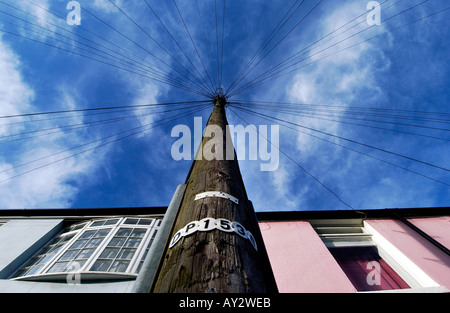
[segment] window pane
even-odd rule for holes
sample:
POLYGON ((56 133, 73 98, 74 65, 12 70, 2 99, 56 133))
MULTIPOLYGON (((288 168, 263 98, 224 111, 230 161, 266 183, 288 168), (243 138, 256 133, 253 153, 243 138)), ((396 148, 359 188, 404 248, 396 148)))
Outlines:
POLYGON ((56 253, 61 250, 64 246, 64 244, 58 244, 52 247, 51 248, 49 251, 49 252, 56 253))
POLYGON ((89 265, 85 270, 100 272, 126 272, 143 241, 145 236, 151 232, 150 225, 159 221, 151 218, 110 218, 112 219, 96 220, 70 226, 64 229, 62 234, 58 235, 40 251, 38 255, 29 260, 23 267, 14 274, 14 277, 21 277, 27 275, 36 275, 50 273, 54 273, 75 272, 81 270, 82 266, 89 265), (44 273, 39 273, 45 266, 49 266, 44 273), (122 223, 122 221, 129 226, 125 227, 122 223), (60 254, 57 259, 55 257, 58 252, 60 254), (97 227, 95 230, 88 227, 97 227))
POLYGON ((119 238, 113 237, 115 238, 111 239, 110 244, 109 242, 108 246, 115 247, 120 247, 124 245, 126 238, 119 238))
POLYGON ((130 234, 132 230, 133 229, 126 228, 122 228, 116 233, 116 237, 128 237, 130 234))
POLYGON ((73 260, 79 252, 79 250, 69 250, 64 253, 59 260, 62 261, 73 260))
POLYGON ((129 239, 128 239, 125 245, 127 247, 137 248, 139 245, 142 239, 131 238, 129 239))
POLYGON ((142 225, 150 225, 152 221, 151 219, 140 219, 139 223, 137 224, 142 225))
POLYGON ((80 249, 84 247, 88 241, 88 240, 85 239, 83 240, 78 239, 80 240, 75 241, 70 248, 73 249, 80 249))
POLYGON ((65 272, 64 271, 68 264, 68 262, 57 262, 59 263, 55 263, 47 272, 48 273, 65 272))
POLYGON ((91 231, 85 231, 80 237, 81 239, 92 238, 95 234, 98 231, 94 230, 89 230, 91 231))
POLYGON ((103 240, 102 238, 99 238, 95 239, 91 239, 87 245, 86 244, 86 248, 90 248, 97 247, 100 245, 103 240))
POLYGON ((127 248, 128 249, 122 249, 119 254, 117 258, 120 259, 132 259, 133 256, 135 252, 135 249, 131 249, 127 248))
POLYGON ((36 264, 45 264, 52 259, 55 255, 54 253, 49 253, 51 254, 48 254, 41 258, 36 264))
POLYGON ((134 229, 132 232, 131 237, 140 237, 140 238, 144 237, 145 234, 147 230, 145 229, 134 229))
POLYGON ((92 223, 90 227, 94 227, 103 226, 105 222, 106 221, 98 221, 93 223, 92 223))
POLYGON ((376 248, 374 247, 344 247, 340 248, 329 248, 330 251, 338 263, 349 279, 358 291, 371 291, 382 290, 405 289, 409 287, 399 275, 380 257, 376 248), (375 265, 381 271, 374 272, 375 265))
POLYGON ((105 248, 105 249, 100 256, 100 258, 110 259, 114 259, 117 255, 119 252, 119 248, 105 248))
POLYGON ((113 261, 105 260, 97 260, 94 264, 91 269, 91 271, 107 271, 112 262, 113 261))
POLYGON ((71 239, 76 235, 74 234, 70 234, 72 235, 62 236, 60 242, 59 240, 60 245, 61 243, 65 243, 71 239))
POLYGON ((80 253, 76 258, 77 260, 82 259, 86 259, 90 257, 93 253, 96 250, 94 249, 83 249, 80 253))
POLYGON ((137 224, 139 220, 134 218, 127 218, 125 222, 124 223, 124 224, 128 224, 133 225, 137 224))
POLYGON ((82 223, 84 224, 77 225, 71 228, 71 231, 77 230, 83 228, 86 224, 87 223, 82 223))
POLYGON ((84 265, 86 261, 84 260, 82 261, 74 261, 70 262, 70 264, 66 267, 65 272, 75 272, 80 271, 83 266, 84 265))
POLYGON ((114 261, 110 269, 109 268, 109 272, 125 272, 129 264, 129 261, 114 261))
POLYGON ((36 266, 32 268, 28 271, 27 275, 32 275, 37 273, 42 267, 41 265, 37 266, 36 266))
POLYGON ((112 220, 107 220, 104 225, 113 225, 118 224, 116 223, 120 220, 118 219, 110 219, 112 220))
POLYGON ((109 233, 111 229, 109 228, 107 229, 102 229, 97 232, 95 236, 96 237, 106 237, 108 233, 109 233))

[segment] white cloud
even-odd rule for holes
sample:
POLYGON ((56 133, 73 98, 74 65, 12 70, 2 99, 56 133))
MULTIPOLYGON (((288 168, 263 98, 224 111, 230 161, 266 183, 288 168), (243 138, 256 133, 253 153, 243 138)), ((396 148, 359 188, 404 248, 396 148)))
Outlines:
MULTIPOLYGON (((78 191, 76 187, 66 182, 74 177, 74 173, 79 173, 86 170, 85 165, 80 160, 68 159, 32 173, 1 183, 2 187, 0 190, 0 209, 7 209, 32 208, 40 207, 47 208, 61 208, 69 206, 72 199, 78 191)), ((23 160, 27 159, 32 160, 52 154, 58 151, 55 146, 53 149, 33 147, 26 154, 21 156, 23 160)), ((21 173, 23 169, 18 169, 0 174, 3 178, 12 177, 21 173)), ((1 169, 5 169, 9 168, 10 164, 2 164, 1 169)), ((47 159, 43 164, 52 161, 47 159)), ((60 155, 55 159, 64 157, 60 155)), ((70 153, 64 153, 66 157, 70 153)))
MULTIPOLYGON (((348 106, 357 105, 353 101, 360 99, 362 94, 366 95, 365 101, 375 101, 380 99, 384 96, 377 80, 378 73, 387 71, 390 67, 390 62, 380 48, 369 41, 338 53, 338 51, 355 43, 363 41, 368 35, 363 33, 329 49, 324 49, 366 27, 367 23, 362 23, 359 27, 332 40, 328 37, 325 42, 308 53, 309 58, 299 65, 311 64, 300 69, 292 78, 285 89, 289 102, 295 103, 312 104, 312 106, 305 106, 305 113, 317 112, 326 116, 316 116, 323 119, 317 119, 293 115, 289 116, 284 114, 278 117, 310 128, 335 135, 342 135, 345 130, 345 136, 357 138, 358 134, 352 129, 341 124, 324 119, 339 120, 339 113, 345 111, 348 106), (327 106, 333 106, 331 112, 325 111, 327 106), (313 105, 325 105, 325 107, 317 107, 313 105)), ((299 162, 309 172, 333 191, 340 195, 346 196, 350 195, 341 182, 348 174, 354 172, 354 155, 348 156, 347 151, 302 133, 282 128, 282 137, 280 141, 284 143, 285 152, 299 162), (336 169, 337 163, 341 167, 336 169)), ((319 184, 302 173, 299 168, 291 164, 297 174, 293 176, 288 174, 286 164, 280 164, 280 170, 274 173, 272 184, 281 192, 294 185, 301 186, 302 190, 296 190, 297 209, 302 209, 302 204, 312 205, 307 201, 320 195, 329 200, 330 195, 319 184), (304 177, 301 184, 295 180, 299 177, 304 177)), ((315 29, 317 36, 316 40, 336 29, 360 14, 366 7, 359 7, 352 2, 348 2, 338 6, 328 14, 320 19, 320 24, 315 29)), ((302 131, 339 143, 344 144, 336 139, 306 129, 298 128, 302 131)), ((341 206, 337 200, 322 208, 330 209, 341 206)), ((308 44, 303 43, 297 47, 299 51, 308 44)), ((304 207, 303 209, 316 209, 321 207, 304 207)), ((289 160, 284 158, 283 163, 293 163, 289 160)), ((315 205, 324 205, 314 199, 315 205)), ((285 203, 294 200, 286 197, 285 203)), ((388 39, 387 44, 392 46, 392 41, 388 39)))
MULTIPOLYGON (((375 74, 381 71, 386 71, 391 64, 379 48, 367 42, 344 51, 337 52, 354 43, 363 41, 367 36, 361 34, 330 49, 316 55, 314 54, 369 26, 364 21, 357 29, 341 35, 335 39, 327 38, 327 42, 322 46, 318 46, 310 52, 311 58, 304 62, 318 61, 310 66, 303 68, 299 74, 294 77, 288 92, 289 98, 294 102, 313 104, 339 106, 339 110, 333 106, 333 110, 343 111, 358 95, 361 90, 370 90, 375 98, 382 95, 381 89, 378 85, 375 74), (325 56, 331 56, 324 59, 320 59, 325 56)), ((348 2, 321 19, 321 28, 317 30, 319 34, 328 34, 361 13, 361 8, 353 3, 348 2)), ((298 122, 305 122, 313 128, 333 133, 339 130, 337 124, 319 120, 303 119, 298 122)), ((298 138, 305 140, 303 135, 298 138)))
MULTIPOLYGON (((30 103, 34 97, 34 92, 24 83, 23 78, 20 72, 20 62, 17 56, 11 51, 10 47, 1 41, 1 35, 0 38, 0 71, 2 79, 2 83, 0 85, 0 116, 16 115, 28 110, 30 107, 30 103)), ((16 132, 22 128, 19 124, 15 124, 15 126, 0 126, 0 135, 6 135, 16 132)), ((9 123, 5 120, 1 120, 0 125, 7 124, 9 123)), ((21 120, 17 118, 12 122, 18 122, 21 120)))
MULTIPOLYGON (((115 12, 117 11, 116 7, 106 0, 95 0, 91 2, 91 5, 95 8, 103 11, 106 13, 110 13, 115 12)), ((115 2, 117 6, 121 7, 121 1, 113 1, 115 2)))
MULTIPOLYGON (((30 140, 14 143, 0 142, 0 182, 0 208, 64 207, 68 206, 78 192, 78 188, 73 183, 80 180, 87 173, 95 169, 95 165, 101 162, 103 155, 96 153, 95 157, 89 153, 70 158, 71 154, 78 150, 61 152, 67 150, 80 142, 76 135, 71 135, 70 141, 60 133, 50 136, 36 137, 30 140), (64 158, 68 158, 25 175, 8 179, 39 167, 64 158), (17 168, 17 166, 51 155, 55 156, 17 168)), ((29 113, 40 111, 33 104, 35 97, 35 92, 25 81, 21 72, 21 62, 17 55, 0 39, 0 75, 3 81, 0 85, 0 116, 29 113)), ((72 109, 77 107, 76 101, 69 91, 62 88, 60 100, 58 106, 62 109, 72 109)), ((35 128, 26 124, 3 125, 0 129, 0 134, 4 136, 35 128)), ((48 121, 40 126, 45 128, 58 126, 56 122, 48 121)), ((6 124, 21 121, 17 119, 5 119, 0 122, 6 124)), ((72 119, 69 123, 80 123, 81 119, 72 119)))
MULTIPOLYGON (((158 103, 157 98, 160 93, 158 87, 152 83, 148 82, 144 83, 140 82, 132 88, 136 88, 136 92, 134 100, 132 105, 139 106, 144 106, 150 104, 154 104, 158 103)), ((167 107, 161 106, 161 108, 157 108, 151 107, 151 109, 145 110, 145 107, 137 108, 134 111, 138 119, 140 126, 144 126, 143 130, 147 127, 151 127, 151 123, 158 120, 158 115, 151 113, 163 111, 167 107)), ((141 137, 151 132, 151 128, 150 130, 145 131, 139 135, 141 137)))
MULTIPOLYGON (((37 0, 33 1, 34 5, 26 1, 18 1, 17 6, 22 10, 36 17, 35 20, 28 16, 27 20, 44 28, 52 32, 57 31, 57 27, 53 25, 60 25, 64 22, 56 16, 49 12, 50 11, 50 4, 48 0, 37 0)), ((44 34, 40 35, 37 34, 42 33, 42 29, 38 27, 24 22, 19 22, 27 29, 33 29, 36 33, 24 30, 20 30, 24 36, 29 37, 35 37, 41 40, 45 38, 44 34)), ((65 9, 68 2, 60 2, 60 5, 65 9)), ((18 14, 15 11, 14 14, 18 14)))

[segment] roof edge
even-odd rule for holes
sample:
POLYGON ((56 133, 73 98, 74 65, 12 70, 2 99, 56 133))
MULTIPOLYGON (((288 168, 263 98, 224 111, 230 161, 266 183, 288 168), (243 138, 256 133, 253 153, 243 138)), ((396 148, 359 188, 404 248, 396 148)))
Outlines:
MULTIPOLYGON (((259 221, 281 221, 317 219, 359 218, 395 218, 399 216, 407 218, 416 217, 450 216, 450 207, 425 207, 423 208, 395 208, 377 209, 355 210, 339 210, 317 211, 283 211, 255 212, 259 221)), ((74 217, 97 216, 130 215, 164 215, 168 207, 161 206, 156 207, 128 207, 106 208, 71 208, 49 209, 12 209, 0 210, 0 218, 11 217, 74 217)))
POLYGON ((91 216, 100 216, 123 215, 154 215, 165 214, 167 207, 119 207, 115 208, 71 208, 49 209, 12 209, 0 210, 0 217, 49 217, 67 217, 72 216, 76 217, 91 216))
POLYGON ((429 207, 427 208, 393 208, 379 209, 357 210, 340 210, 318 211, 302 211, 268 212, 257 212, 258 221, 289 221, 300 220, 319 219, 360 218, 396 218, 400 216, 407 218, 417 217, 450 216, 450 207, 429 207))

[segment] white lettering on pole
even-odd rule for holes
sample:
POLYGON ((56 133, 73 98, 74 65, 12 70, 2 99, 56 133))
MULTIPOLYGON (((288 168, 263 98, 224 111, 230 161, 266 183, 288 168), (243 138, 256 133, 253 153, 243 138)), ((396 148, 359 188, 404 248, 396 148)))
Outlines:
POLYGON ((181 238, 189 236, 198 231, 202 232, 206 232, 211 231, 216 229, 224 232, 233 233, 233 232, 245 239, 248 239, 257 251, 257 245, 254 236, 239 223, 237 222, 232 222, 226 219, 222 218, 217 219, 211 218, 205 218, 199 221, 193 221, 189 223, 175 234, 172 238, 170 242, 169 248, 172 248, 181 238))

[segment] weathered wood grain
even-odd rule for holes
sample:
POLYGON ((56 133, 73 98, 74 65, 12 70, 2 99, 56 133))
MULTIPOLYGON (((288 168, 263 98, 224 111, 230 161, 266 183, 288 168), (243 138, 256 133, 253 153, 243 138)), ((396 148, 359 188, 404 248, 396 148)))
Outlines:
MULTIPOLYGON (((190 236, 184 237, 171 248, 167 247, 151 291, 157 293, 257 293, 276 292, 276 286, 252 205, 248 200, 236 157, 232 160, 216 160, 208 161, 204 159, 194 161, 184 196, 169 239, 173 237, 175 233, 193 221, 199 221, 204 218, 224 218, 234 222, 238 222, 255 236, 259 250, 255 249, 249 240, 241 237, 235 233, 229 233, 217 230, 206 232, 196 232, 190 236), (239 204, 223 198, 206 198, 194 201, 195 196, 206 191, 222 191, 239 199, 239 204)), ((224 158, 226 155, 226 128, 227 122, 225 114, 224 102, 218 100, 210 117, 208 125, 218 125, 223 131, 223 140, 224 158)), ((203 138, 202 147, 206 142, 212 138, 203 138)))

